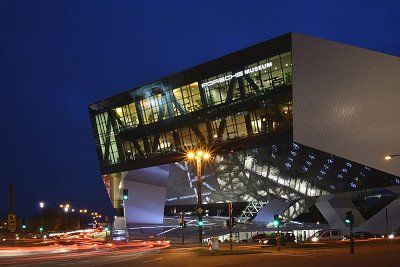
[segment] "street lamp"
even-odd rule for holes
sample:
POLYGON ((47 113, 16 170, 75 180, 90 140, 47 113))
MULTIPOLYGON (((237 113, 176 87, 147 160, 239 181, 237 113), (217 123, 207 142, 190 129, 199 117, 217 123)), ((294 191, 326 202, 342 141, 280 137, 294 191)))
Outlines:
POLYGON ((66 231, 68 228, 68 213, 70 209, 70 204, 66 203, 67 204, 60 204, 60 208, 63 209, 64 213, 65 211, 66 217, 66 231))
POLYGON ((191 151, 187 153, 187 158, 190 160, 196 160, 196 164, 197 184, 197 188, 198 204, 196 212, 197 211, 198 216, 199 236, 199 243, 202 244, 203 225, 202 216, 203 218, 202 199, 202 161, 204 160, 208 160, 211 156, 209 152, 201 150, 193 151, 191 151))
POLYGON ((384 160, 385 158, 385 160, 389 160, 393 158, 394 157, 399 157, 400 155, 400 154, 395 154, 393 155, 389 155, 385 156, 384 160))
POLYGON ((44 228, 42 227, 44 227, 44 223, 43 210, 45 206, 45 203, 42 201, 39 202, 39 207, 41 211, 41 225, 40 232, 42 233, 44 228))
POLYGON ((83 225, 84 227, 82 228, 85 228, 85 214, 89 211, 86 209, 81 209, 78 211, 82 214, 83 220, 83 225))

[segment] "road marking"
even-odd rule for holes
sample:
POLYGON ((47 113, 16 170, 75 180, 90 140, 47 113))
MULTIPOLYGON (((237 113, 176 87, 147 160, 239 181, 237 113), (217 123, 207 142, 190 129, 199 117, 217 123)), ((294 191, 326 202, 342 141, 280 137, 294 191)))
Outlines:
POLYGON ((145 261, 141 262, 143 263, 147 263, 157 261, 162 259, 162 257, 154 259, 145 261))

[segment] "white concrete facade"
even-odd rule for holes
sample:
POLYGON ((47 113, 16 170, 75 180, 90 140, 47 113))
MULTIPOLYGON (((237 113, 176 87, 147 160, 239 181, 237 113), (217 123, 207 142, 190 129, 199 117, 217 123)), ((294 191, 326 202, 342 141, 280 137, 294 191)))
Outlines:
POLYGON ((388 154, 400 154, 400 58, 351 46, 294 33, 292 37, 293 91, 294 116, 293 121, 293 137, 295 142, 389 173, 400 177, 400 160, 385 161, 384 156, 388 154))

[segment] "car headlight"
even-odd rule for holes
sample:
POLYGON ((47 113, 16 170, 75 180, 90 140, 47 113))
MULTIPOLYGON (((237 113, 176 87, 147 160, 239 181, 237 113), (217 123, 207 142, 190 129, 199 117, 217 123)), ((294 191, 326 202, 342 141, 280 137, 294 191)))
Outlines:
POLYGON ((316 237, 312 237, 311 240, 313 242, 318 242, 318 238, 316 237))
POLYGON ((394 238, 394 234, 390 234, 388 237, 389 239, 393 239, 394 238))

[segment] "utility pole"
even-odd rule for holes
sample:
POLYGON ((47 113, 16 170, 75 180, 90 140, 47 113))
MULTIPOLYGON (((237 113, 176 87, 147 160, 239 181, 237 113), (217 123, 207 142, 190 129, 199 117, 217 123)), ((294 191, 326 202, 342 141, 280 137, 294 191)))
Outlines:
POLYGON ((9 211, 7 219, 7 227, 9 231, 14 233, 16 230, 16 223, 17 225, 16 219, 16 215, 14 212, 14 200, 13 189, 13 185, 14 184, 10 183, 9 192, 10 200, 10 204, 9 211))
POLYGON ((389 231, 388 213, 388 209, 386 207, 385 212, 386 228, 386 233, 387 241, 386 250, 388 251, 390 246, 389 231))
POLYGON ((181 243, 183 246, 184 242, 184 231, 185 225, 184 216, 184 212, 182 212, 180 213, 180 217, 181 233, 181 243))
POLYGON ((198 215, 199 238, 199 244, 201 245, 203 241, 203 214, 204 210, 202 208, 202 160, 208 160, 211 156, 208 152, 200 150, 199 149, 196 153, 192 152, 187 153, 187 158, 190 159, 195 159, 196 161, 197 186, 197 195, 198 203, 196 211, 198 215))
POLYGON ((275 214, 274 217, 273 224, 276 228, 277 227, 276 239, 277 249, 279 251, 281 251, 281 234, 279 230, 279 226, 280 226, 282 222, 281 219, 278 214, 275 214))
POLYGON ((232 202, 228 202, 228 206, 229 220, 229 229, 230 245, 230 250, 233 250, 233 240, 232 235, 233 219, 233 209, 232 202))
POLYGON ((386 235, 389 236, 389 229, 388 214, 388 210, 386 207, 385 211, 385 215, 386 225, 386 235))
POLYGON ((354 243, 353 228, 353 223, 351 223, 350 226, 350 253, 353 254, 354 254, 354 243))
POLYGON ((201 162, 202 160, 201 156, 197 156, 199 157, 196 157, 197 177, 197 184, 198 204, 197 211, 198 215, 199 233, 199 244, 202 244, 203 224, 202 216, 203 212, 202 205, 202 166, 201 162))
POLYGON ((13 185, 14 184, 10 183, 9 192, 10 190, 10 206, 9 213, 12 214, 14 213, 14 202, 13 198, 14 200, 13 189, 13 185))
POLYGON ((354 217, 351 210, 350 210, 346 212, 345 224, 349 225, 350 229, 350 253, 353 254, 354 254, 354 238, 353 233, 354 217))

